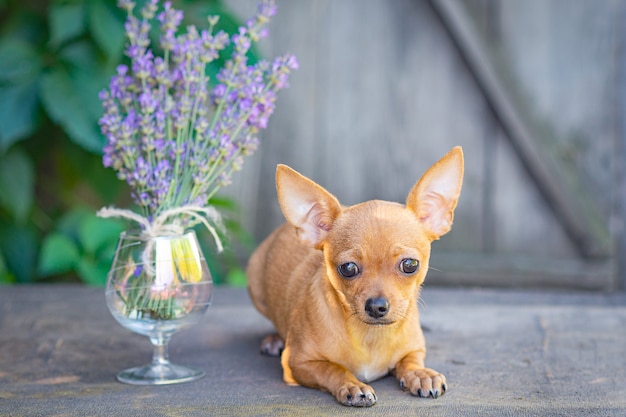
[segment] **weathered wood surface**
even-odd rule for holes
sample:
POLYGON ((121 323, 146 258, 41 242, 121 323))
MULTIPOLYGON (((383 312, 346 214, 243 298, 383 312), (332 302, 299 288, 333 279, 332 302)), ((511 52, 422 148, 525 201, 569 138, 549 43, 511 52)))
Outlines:
POLYGON ((259 342, 273 327, 255 311, 243 289, 218 288, 213 303, 204 320, 191 330, 175 335, 171 343, 171 360, 203 368, 208 376, 196 382, 172 386, 140 387, 117 383, 114 375, 122 369, 148 362, 152 353, 146 337, 133 334, 116 323, 107 310, 102 289, 75 286, 49 285, 0 287, 0 415, 9 417, 34 416, 273 416, 396 416, 417 415, 440 416, 499 416, 511 415, 566 416, 587 415, 623 417, 626 413, 626 298, 622 295, 478 290, 424 289, 420 303, 428 348, 427 364, 447 375, 450 390, 437 400, 417 398, 400 390, 398 382, 391 376, 372 383, 379 401, 372 409, 357 410, 339 405, 329 394, 301 387, 290 387, 282 382, 279 360, 259 355, 259 342))
MULTIPOLYGON (((277 110, 257 154, 248 160, 227 192, 241 204, 243 224, 259 241, 283 220, 275 198, 274 175, 276 163, 286 163, 323 185, 346 205, 374 198, 403 201, 410 188, 426 168, 453 146, 462 144, 466 157, 466 177, 453 231, 436 245, 439 251, 508 258, 513 265, 520 257, 542 265, 552 259, 579 261, 580 253, 518 155, 439 17, 427 0, 292 0, 278 1, 279 11, 270 25, 271 36, 260 47, 268 57, 289 50, 298 56, 301 68, 293 75, 290 90, 280 93, 277 110)), ((561 165, 572 168, 561 181, 573 181, 569 189, 584 187, 588 200, 580 202, 599 214, 601 233, 616 239, 623 234, 623 220, 616 215, 622 190, 619 109, 617 91, 619 34, 626 3, 616 0, 589 3, 585 0, 504 2, 497 0, 468 0, 456 2, 470 23, 484 33, 488 48, 507 70, 503 81, 514 84, 515 98, 533 130, 541 132, 538 148, 550 151, 545 160, 556 157, 561 165)), ((614 288, 616 272, 610 259, 604 275, 586 276, 600 288, 614 288)), ((254 12, 256 0, 232 0, 227 4, 243 18, 254 12)), ((510 285, 530 285, 537 277, 512 280, 510 285)), ((566 286, 577 283, 565 274, 556 281, 566 286)), ((469 274, 478 277, 480 265, 469 274)))
MULTIPOLYGON (((487 102, 491 111, 525 169, 530 179, 562 227, 580 256, 586 259, 595 259, 605 257, 610 253, 610 240, 598 212, 587 203, 594 200, 577 181, 577 177, 571 175, 551 147, 546 146, 550 139, 544 132, 534 126, 528 114, 527 105, 517 102, 520 93, 513 83, 506 84, 505 80, 510 76, 508 66, 499 65, 489 47, 489 41, 482 36, 466 13, 455 0, 429 0, 431 4, 448 30, 487 102)), ((491 28, 487 36, 494 37, 498 34, 496 28, 491 28)), ((491 154, 485 162, 493 161, 491 154)))

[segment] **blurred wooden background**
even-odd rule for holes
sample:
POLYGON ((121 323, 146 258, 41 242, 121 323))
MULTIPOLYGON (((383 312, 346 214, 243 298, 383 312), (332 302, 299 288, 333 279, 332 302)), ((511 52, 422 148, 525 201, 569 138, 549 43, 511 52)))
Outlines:
MULTIPOLYGON (((269 58, 290 50, 299 58, 300 69, 293 74, 290 89, 280 93, 276 111, 257 154, 247 160, 227 191, 242 206, 242 223, 259 241, 284 220, 276 201, 274 177, 276 163, 285 163, 324 186, 347 205, 374 198, 403 202, 411 186, 429 166, 455 145, 463 145, 466 161, 466 176, 453 230, 434 245, 429 284, 552 287, 610 290, 623 287, 624 274, 619 255, 623 246, 624 127, 626 2, 619 0, 294 0, 278 0, 278 12, 270 24, 270 38, 261 42, 261 52, 269 58)), ((244 19, 254 14, 256 0, 230 0, 226 4, 244 19)))

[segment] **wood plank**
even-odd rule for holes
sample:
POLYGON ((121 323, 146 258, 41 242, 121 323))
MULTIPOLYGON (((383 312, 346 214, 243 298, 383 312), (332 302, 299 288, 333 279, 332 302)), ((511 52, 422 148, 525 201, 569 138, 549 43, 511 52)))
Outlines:
POLYGON ((451 0, 429 0, 454 40, 460 52, 464 57, 469 68, 483 92, 492 110, 502 125, 507 135, 530 176, 543 197, 548 203, 583 257, 590 258, 603 258, 609 256, 611 251, 611 243, 603 221, 584 190, 571 176, 566 181, 564 171, 559 160, 550 155, 550 149, 541 146, 541 142, 535 138, 542 133, 535 131, 523 117, 525 113, 511 96, 480 37, 472 26, 459 3, 451 0))
POLYGON ((482 286, 509 288, 563 288, 593 291, 615 291, 614 275, 615 275, 614 265, 610 260, 588 261, 574 258, 566 259, 559 259, 513 254, 508 255, 459 253, 444 252, 433 250, 426 285, 459 286, 474 286, 478 283, 482 286))
MULTIPOLYGON (((279 0, 279 10, 270 26, 270 38, 261 42, 261 50, 268 58, 290 50, 297 55, 302 66, 292 77, 292 87, 280 94, 276 111, 257 154, 246 161, 243 172, 237 174, 233 185, 223 191, 242 204, 242 224, 260 240, 284 220, 275 195, 274 174, 276 163, 287 163, 323 185, 347 204, 378 198, 403 202, 408 190, 426 168, 454 145, 461 144, 466 151, 466 179, 453 230, 438 243, 438 249, 473 254, 477 252, 493 253, 499 256, 543 257, 545 262, 576 257, 580 251, 569 242, 571 236, 564 233, 566 225, 529 176, 535 172, 520 163, 501 117, 496 119, 492 110, 495 101, 484 94, 484 88, 469 71, 464 58, 456 50, 452 39, 427 1, 333 0, 279 0)), ((229 4, 244 18, 254 12, 256 0, 230 0, 229 4)), ((525 282, 540 285, 540 278, 516 273, 518 286, 525 282)), ((495 281, 494 275, 470 274, 478 285, 495 281)), ((596 217, 596 226, 606 231, 608 221, 596 217)), ((540 155, 552 176, 551 157, 540 155)), ((606 287, 603 274, 597 283, 584 286, 606 287)), ((552 185, 572 189, 551 176, 552 185)), ((571 280, 559 278, 548 282, 568 284, 571 280)), ((585 212, 579 208, 570 208, 574 213, 585 212)), ((488 6, 491 1, 475 0, 488 6)), ((524 136, 532 143, 536 137, 524 136)), ((587 232, 588 225, 578 225, 587 232)))

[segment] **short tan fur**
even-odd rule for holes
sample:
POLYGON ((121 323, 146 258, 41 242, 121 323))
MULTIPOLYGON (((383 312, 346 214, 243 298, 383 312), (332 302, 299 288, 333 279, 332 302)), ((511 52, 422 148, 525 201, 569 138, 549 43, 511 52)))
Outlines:
POLYGON ((431 243, 450 230, 462 185, 464 166, 462 149, 457 146, 426 171, 410 191, 405 205, 386 201, 374 200, 343 208, 335 197, 316 183, 284 165, 277 166, 276 180, 279 203, 287 221, 264 240, 253 254, 248 265, 249 292, 257 309, 274 323, 277 334, 268 336, 260 347, 265 354, 281 355, 285 383, 306 386, 330 392, 341 404, 355 406, 372 406, 377 400, 374 391, 367 383, 391 373, 395 375, 403 388, 420 397, 437 397, 447 390, 446 376, 425 366, 426 344, 421 328, 417 300, 429 266, 431 243))

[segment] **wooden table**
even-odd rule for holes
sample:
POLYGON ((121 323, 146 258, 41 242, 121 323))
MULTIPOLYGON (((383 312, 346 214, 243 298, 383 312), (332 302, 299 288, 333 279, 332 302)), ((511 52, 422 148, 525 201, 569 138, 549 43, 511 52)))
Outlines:
POLYGON ((259 342, 273 327, 254 310, 244 289, 218 287, 212 306, 202 322, 194 328, 176 335, 171 342, 170 357, 175 362, 202 367, 208 373, 205 378, 192 383, 153 387, 124 385, 115 380, 116 373, 124 368, 149 362, 152 349, 146 337, 133 334, 116 323, 107 310, 102 288, 56 285, 0 287, 0 416, 273 416, 386 416, 403 415, 454 416, 570 416, 581 415, 626 416, 626 296, 577 293, 555 293, 425 288, 421 304, 429 351, 426 364, 447 374, 450 388, 447 394, 436 400, 415 398, 401 391, 393 378, 387 377, 372 384, 378 396, 378 402, 373 408, 357 410, 341 406, 328 394, 306 388, 286 386, 282 381, 279 360, 259 355, 259 342))

